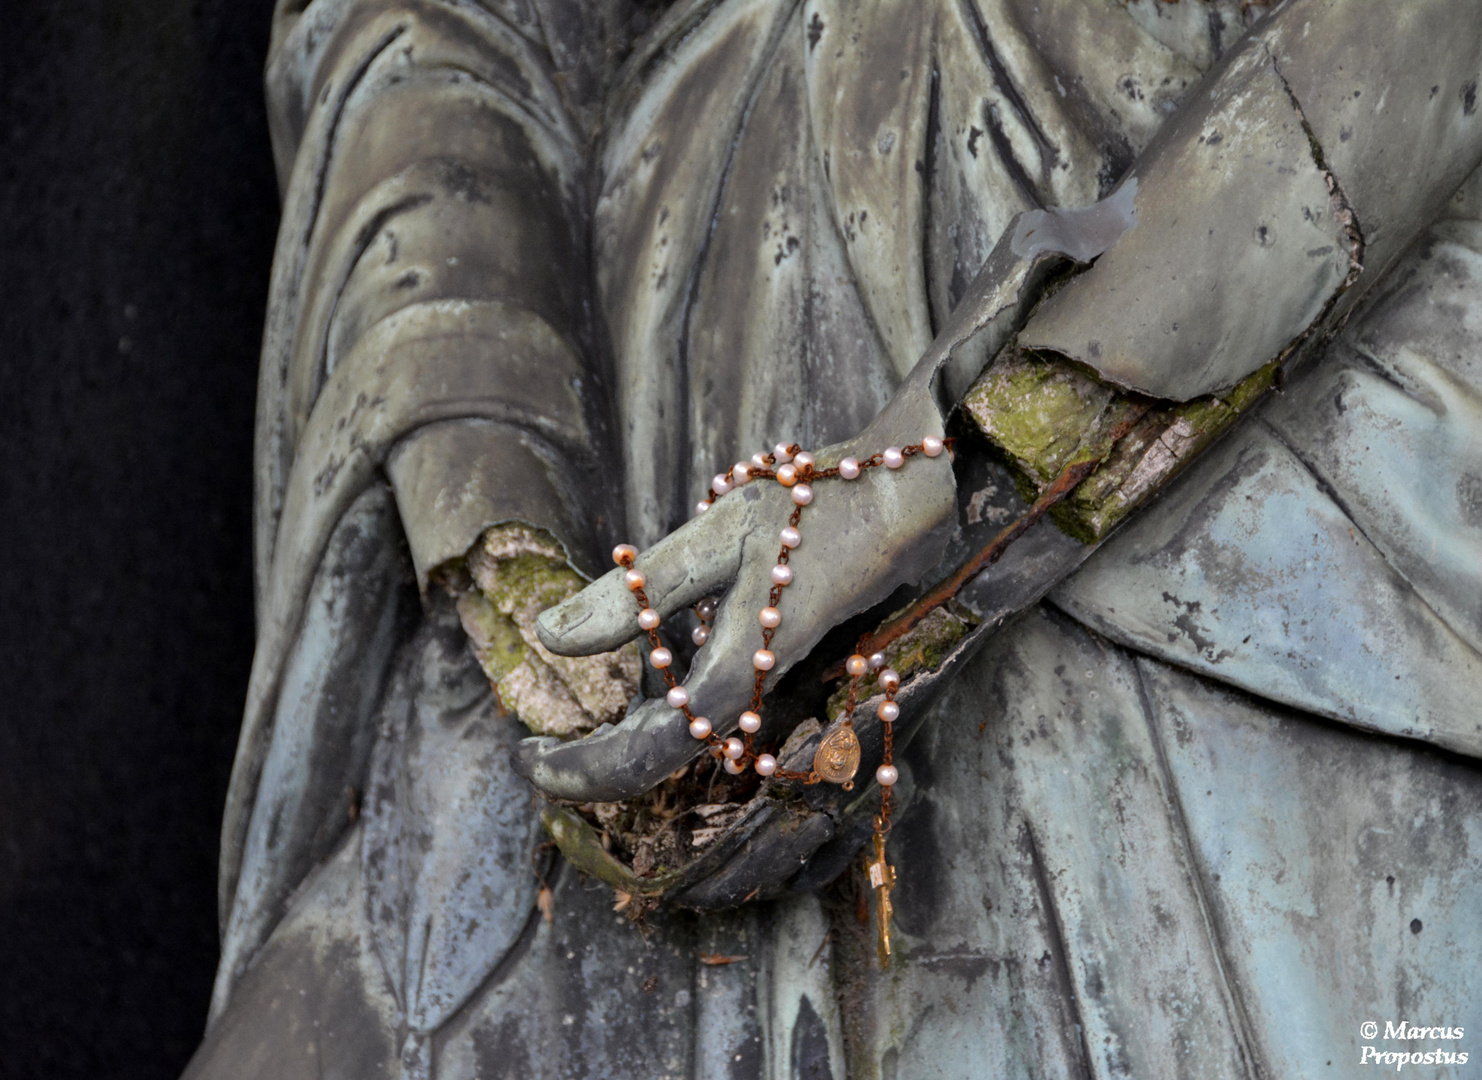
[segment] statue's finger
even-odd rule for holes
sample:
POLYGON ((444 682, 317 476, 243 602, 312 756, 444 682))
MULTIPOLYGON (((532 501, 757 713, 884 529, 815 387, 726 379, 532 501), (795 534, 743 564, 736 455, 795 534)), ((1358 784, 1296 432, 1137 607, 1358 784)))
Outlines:
MULTIPOLYGON (((515 749, 513 761, 516 770, 551 797, 577 801, 616 801, 637 796, 708 750, 708 742, 691 734, 689 717, 664 698, 647 701, 617 725, 605 725, 582 739, 565 742, 552 738, 526 738, 515 749)), ((684 684, 690 716, 707 718, 716 735, 729 735, 752 698, 755 676, 753 653, 760 642, 755 606, 723 599, 708 643, 698 651, 684 684)), ((772 561, 770 557, 746 559, 731 595, 742 598, 765 592, 772 561)), ((779 676, 784 665, 781 657, 770 675, 779 676)))
MULTIPOLYGON (((709 509, 637 556, 635 567, 645 578, 643 587, 650 605, 664 618, 720 590, 736 577, 741 563, 742 541, 750 525, 754 506, 765 497, 761 485, 748 485, 722 498, 709 509)), ((540 640, 550 651, 562 655, 583 655, 611 651, 641 633, 636 621, 637 607, 623 568, 615 568, 569 599, 543 612, 536 623, 540 640)))

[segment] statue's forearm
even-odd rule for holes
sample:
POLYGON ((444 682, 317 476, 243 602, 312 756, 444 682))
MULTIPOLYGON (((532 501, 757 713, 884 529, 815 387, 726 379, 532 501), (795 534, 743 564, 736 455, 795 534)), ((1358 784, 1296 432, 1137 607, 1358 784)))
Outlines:
POLYGON ((1373 6, 1358 0, 1296 0, 1255 28, 1187 99, 1135 164, 1137 226, 1123 234, 1091 268, 1044 303, 1019 338, 1024 346, 1063 354, 1095 370, 1112 383, 1160 398, 1184 400, 1228 389, 1270 362, 1333 327, 1440 210, 1446 200, 1482 160, 1482 118, 1476 114, 1477 78, 1482 68, 1482 6, 1462 0, 1419 0, 1393 8, 1394 20, 1375 20, 1373 6))

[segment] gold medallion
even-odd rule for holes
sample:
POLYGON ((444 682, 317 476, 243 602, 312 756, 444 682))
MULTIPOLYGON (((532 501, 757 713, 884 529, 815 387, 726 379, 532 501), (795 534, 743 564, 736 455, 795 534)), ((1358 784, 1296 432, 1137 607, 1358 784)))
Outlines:
POLYGON ((813 768, 822 780, 836 784, 849 785, 858 770, 861 759, 861 746, 852 725, 841 724, 825 734, 815 753, 813 768))

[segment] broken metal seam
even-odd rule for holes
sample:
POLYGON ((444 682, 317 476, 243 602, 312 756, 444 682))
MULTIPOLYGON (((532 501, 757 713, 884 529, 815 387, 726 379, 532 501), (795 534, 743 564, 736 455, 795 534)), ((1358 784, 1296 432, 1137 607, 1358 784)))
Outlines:
MULTIPOLYGON (((1271 65, 1272 70, 1280 81, 1298 120, 1307 138, 1314 163, 1324 176, 1334 208, 1335 218, 1347 237, 1350 266, 1349 272, 1329 304, 1329 310, 1334 302, 1351 287, 1363 271, 1363 258, 1366 245, 1361 224, 1354 206, 1340 180, 1328 165, 1325 150, 1307 118, 1298 98, 1267 43, 1261 45, 1271 65)), ((1325 309, 1323 318, 1329 313, 1325 309)))

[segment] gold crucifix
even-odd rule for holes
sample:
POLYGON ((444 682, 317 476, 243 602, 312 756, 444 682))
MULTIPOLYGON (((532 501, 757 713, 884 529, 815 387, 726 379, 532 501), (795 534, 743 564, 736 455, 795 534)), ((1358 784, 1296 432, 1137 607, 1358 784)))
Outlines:
POLYGON ((874 859, 868 864, 870 883, 877 894, 877 954, 882 968, 887 967, 891 956, 890 924, 893 912, 890 895, 896 881, 894 868, 886 862, 884 837, 878 830, 874 836, 874 859))

